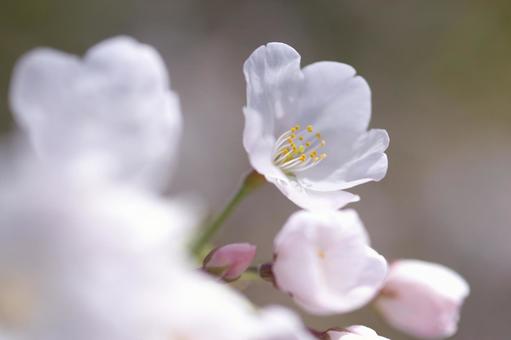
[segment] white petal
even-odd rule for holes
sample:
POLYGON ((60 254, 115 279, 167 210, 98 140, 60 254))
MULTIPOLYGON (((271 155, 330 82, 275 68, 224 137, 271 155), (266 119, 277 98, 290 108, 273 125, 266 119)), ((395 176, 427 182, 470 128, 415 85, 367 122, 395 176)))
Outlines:
POLYGON ((274 165, 272 161, 272 154, 275 141, 273 135, 264 133, 264 123, 261 115, 248 108, 244 108, 245 121, 245 125, 243 137, 243 143, 249 157, 249 160, 253 168, 262 174, 266 176, 285 179, 285 177, 281 170, 274 165))
POLYGON ((388 147, 389 143, 389 136, 385 130, 377 129, 373 129, 351 140, 346 140, 346 137, 341 135, 330 135, 324 138, 328 140, 325 149, 321 152, 326 152, 328 156, 317 166, 298 174, 299 179, 306 187, 320 191, 341 190, 371 181, 380 181, 386 174, 388 166, 388 160, 385 151, 388 147))
POLYGON ((329 330, 327 333, 331 340, 390 340, 386 338, 381 336, 380 336, 372 329, 368 327, 360 325, 354 325, 347 328, 343 330, 329 330))
POLYGON ((201 275, 191 273, 175 281, 169 300, 170 310, 169 320, 171 324, 171 328, 167 335, 167 339, 202 339, 215 338, 228 340, 249 339, 259 331, 259 323, 256 317, 255 310, 246 299, 235 291, 226 286, 201 275))
POLYGON ((19 123, 28 133, 37 151, 45 158, 65 160, 75 160, 83 155, 98 154, 110 160, 115 166, 118 177, 128 177, 137 182, 156 184, 165 181, 175 156, 181 132, 181 118, 177 96, 169 90, 168 77, 165 67, 159 55, 153 48, 126 37, 119 37, 104 41, 89 50, 83 60, 71 55, 49 49, 37 49, 24 56, 17 64, 13 76, 10 94, 12 108, 19 123))
POLYGON ((318 191, 306 188, 295 181, 269 178, 273 182, 274 182, 278 189, 294 203, 303 209, 319 211, 320 210, 336 210, 341 208, 350 203, 360 201, 360 196, 344 191, 318 191))
MULTIPOLYGON (((269 43, 256 49, 246 61, 244 65, 244 72, 247 84, 247 107, 253 111, 253 114, 259 114, 265 125, 265 131, 273 133, 275 125, 280 125, 279 121, 289 121, 294 113, 294 104, 299 94, 301 81, 303 77, 300 68, 300 55, 291 47, 282 43, 269 43)), ((284 129, 288 129, 292 126, 290 126, 284 129)))
POLYGON ((304 82, 298 105, 300 111, 295 113, 303 124, 313 124, 314 128, 323 134, 329 131, 334 131, 339 134, 346 132, 362 132, 367 129, 371 114, 371 93, 368 84, 362 77, 356 76, 356 72, 351 66, 336 62, 317 62, 303 68, 304 82))
POLYGON ((315 213, 303 211, 293 214, 276 237, 274 243, 275 261, 273 265, 273 270, 278 287, 292 296, 295 301, 308 311, 315 314, 327 314, 348 312, 363 306, 372 298, 382 285, 386 274, 386 262, 384 258, 368 246, 367 233, 354 210, 315 213))
POLYGON ((378 334, 374 330, 368 327, 360 325, 354 325, 347 328, 347 329, 349 332, 354 333, 359 335, 370 336, 375 336, 378 334))
POLYGON ((396 328, 410 335, 425 338, 443 338, 451 336, 456 332, 460 309, 464 300, 469 295, 469 287, 467 283, 460 275, 448 268, 437 264, 414 260, 398 260, 392 264, 382 293, 376 301, 376 306, 388 322, 396 328))
POLYGON ((255 340, 312 340, 317 338, 312 336, 310 332, 308 332, 298 316, 292 311, 280 306, 271 306, 263 309, 260 316, 263 327, 262 333, 255 340))

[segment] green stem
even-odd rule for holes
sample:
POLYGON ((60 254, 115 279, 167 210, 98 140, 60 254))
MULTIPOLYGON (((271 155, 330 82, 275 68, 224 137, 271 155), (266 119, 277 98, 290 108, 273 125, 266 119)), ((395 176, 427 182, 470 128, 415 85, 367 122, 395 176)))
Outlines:
POLYGON ((222 212, 207 225, 192 245, 192 252, 197 256, 202 253, 203 249, 214 235, 218 232, 225 221, 232 213, 242 200, 255 189, 262 185, 265 181, 264 177, 255 171, 252 171, 246 175, 239 189, 238 190, 228 203, 222 212))

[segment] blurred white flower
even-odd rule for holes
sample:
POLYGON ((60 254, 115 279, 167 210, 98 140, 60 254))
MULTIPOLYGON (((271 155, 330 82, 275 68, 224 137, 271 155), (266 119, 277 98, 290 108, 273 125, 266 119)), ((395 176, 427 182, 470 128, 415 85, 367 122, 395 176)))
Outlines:
POLYGON ((359 200, 358 196, 342 190, 370 181, 379 181, 385 176, 387 169, 387 158, 384 152, 390 143, 386 130, 375 129, 367 131, 371 113, 371 98, 369 86, 363 78, 357 75, 351 66, 335 62, 317 62, 300 70, 300 55, 290 46, 280 43, 271 43, 256 49, 244 64, 244 72, 247 84, 247 104, 244 109, 245 125, 243 142, 252 166, 274 184, 291 200, 304 209, 337 209, 351 202, 359 200))
POLYGON ((260 314, 261 321, 263 325, 263 329, 262 334, 253 339, 256 340, 262 339, 267 340, 311 340, 316 339, 304 326, 302 322, 296 314, 287 309, 280 306, 271 306, 262 310, 260 314))
POLYGON ((109 163, 109 170, 114 176, 157 188, 166 182, 174 161, 181 134, 181 115, 177 96, 169 88, 169 82, 165 65, 155 49, 127 37, 117 37, 106 40, 91 48, 82 59, 53 49, 39 48, 27 53, 17 64, 13 73, 10 94, 11 105, 17 121, 28 134, 34 147, 40 155, 53 161, 75 161, 84 166, 84 159, 99 158, 109 163))
POLYGON ((368 327, 360 325, 354 325, 341 330, 330 330, 325 333, 329 336, 329 340, 389 340, 389 339, 378 335, 374 330, 368 327))
POLYGON ((54 340, 111 340, 168 339, 159 335, 167 332, 166 315, 172 301, 164 298, 170 282, 181 276, 188 266, 184 246, 195 217, 180 205, 154 198, 145 193, 129 188, 112 187, 109 181, 102 182, 57 171, 58 167, 50 168, 28 157, 16 158, 9 157, 0 149, 0 251, 0 329, 12 338, 54 340))
POLYGON ((214 281, 208 277, 197 274, 183 277, 175 282, 172 291, 171 309, 169 315, 171 326, 168 339, 175 340, 185 339, 196 340, 210 339, 227 340, 309 340, 313 339, 295 314, 281 307, 271 307, 257 311, 245 298, 226 286, 214 281))
POLYGON ((204 275, 190 273, 174 281, 170 290, 171 294, 169 301, 171 305, 168 316, 171 321, 169 325, 168 339, 174 340, 185 339, 197 340, 212 338, 226 340, 248 339, 257 332, 256 311, 246 299, 227 287, 204 275))
POLYGON ((274 240, 274 249, 275 259, 272 267, 275 282, 279 289, 288 293, 298 304, 311 313, 318 314, 344 313, 354 310, 369 302, 382 286, 385 278, 387 267, 386 260, 369 246, 369 242, 367 234, 362 223, 354 209, 353 210, 335 211, 313 212, 301 211, 292 215, 274 240))
POLYGON ((448 268, 441 265, 417 260, 399 260, 391 264, 388 277, 384 287, 376 302, 376 306, 383 316, 393 327, 413 336, 425 338, 444 338, 452 336, 456 332, 460 309, 464 300, 469 295, 469 287, 467 283, 460 275, 448 268))

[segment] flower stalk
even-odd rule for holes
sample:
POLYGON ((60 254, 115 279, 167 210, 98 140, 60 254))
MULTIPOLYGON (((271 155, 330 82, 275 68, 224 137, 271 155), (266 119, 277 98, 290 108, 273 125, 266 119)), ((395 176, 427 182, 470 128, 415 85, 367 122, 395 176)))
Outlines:
POLYGON ((227 204, 221 213, 210 222, 202 231, 192 245, 192 251, 194 255, 198 256, 203 253, 203 249, 207 246, 212 237, 220 230, 223 224, 245 197, 266 182, 263 176, 258 173, 254 170, 253 170, 247 174, 243 180, 238 190, 227 204))

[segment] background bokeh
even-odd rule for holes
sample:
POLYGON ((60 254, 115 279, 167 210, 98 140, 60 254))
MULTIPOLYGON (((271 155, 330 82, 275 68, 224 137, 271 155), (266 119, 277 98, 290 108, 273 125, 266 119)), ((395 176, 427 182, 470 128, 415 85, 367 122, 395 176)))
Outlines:
MULTIPOLYGON (((90 46, 112 35, 128 34, 157 47, 167 62, 173 87, 180 94, 185 122, 185 131, 178 172, 172 184, 172 192, 191 191, 204 195, 213 211, 220 209, 249 165, 241 143, 243 119, 241 109, 245 100, 242 62, 256 47, 270 41, 283 41, 293 46, 301 53, 303 65, 320 60, 336 60, 351 64, 368 80, 373 92, 373 127, 388 129, 391 139, 389 172, 383 182, 368 184, 354 190, 362 196, 362 201, 354 204, 370 232, 374 247, 388 258, 410 257, 443 263, 462 273, 471 284, 472 292, 464 308, 457 339, 508 339, 510 327, 511 283, 511 151, 511 2, 507 0, 480 1, 372 0, 261 0, 253 1, 231 0, 108 0, 56 0, 16 1, 0 0, 0 132, 5 133, 14 128, 8 106, 9 78, 16 59, 31 48, 43 45, 81 54, 90 46)), ((247 199, 228 222, 219 238, 220 242, 252 240, 259 245, 259 261, 271 259, 271 239, 295 207, 271 186, 267 186, 247 199)), ((308 324, 320 328, 362 322, 395 340, 408 338, 387 327, 378 315, 369 307, 353 314, 327 318, 306 316, 308 324)), ((258 305, 274 302, 289 303, 289 299, 263 282, 248 287, 246 291, 258 305)))

